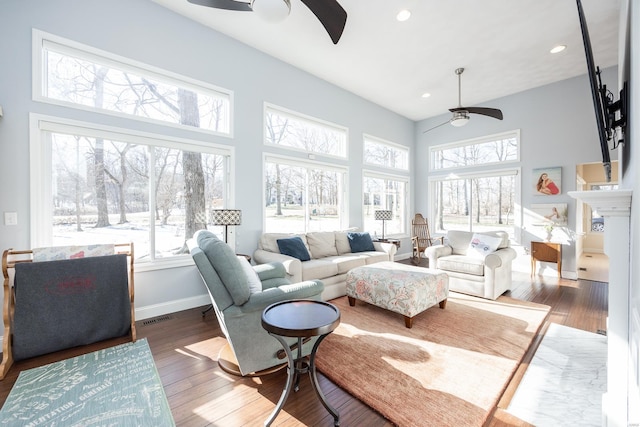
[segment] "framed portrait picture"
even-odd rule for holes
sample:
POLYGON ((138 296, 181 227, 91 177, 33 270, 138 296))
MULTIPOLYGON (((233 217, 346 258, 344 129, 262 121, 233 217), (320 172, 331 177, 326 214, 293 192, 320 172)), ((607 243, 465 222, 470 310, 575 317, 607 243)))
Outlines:
POLYGON ((550 167, 548 168, 541 168, 533 169, 532 173, 533 183, 533 195, 557 195, 561 193, 561 167, 550 167))
POLYGON ((528 221, 525 221, 530 225, 545 226, 551 224, 554 226, 566 226, 568 223, 568 207, 567 203, 551 203, 549 204, 532 204, 529 215, 528 221))

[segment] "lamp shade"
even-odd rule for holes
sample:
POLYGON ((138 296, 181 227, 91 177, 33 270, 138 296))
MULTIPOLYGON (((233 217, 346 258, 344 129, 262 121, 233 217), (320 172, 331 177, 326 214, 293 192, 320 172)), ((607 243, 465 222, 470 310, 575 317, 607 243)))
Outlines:
POLYGON ((229 209, 212 209, 211 221, 213 225, 226 225, 224 226, 233 225, 241 225, 241 210, 229 209))
POLYGON ((375 220, 391 220, 392 218, 392 211, 390 210, 378 210, 376 211, 375 212, 375 220))

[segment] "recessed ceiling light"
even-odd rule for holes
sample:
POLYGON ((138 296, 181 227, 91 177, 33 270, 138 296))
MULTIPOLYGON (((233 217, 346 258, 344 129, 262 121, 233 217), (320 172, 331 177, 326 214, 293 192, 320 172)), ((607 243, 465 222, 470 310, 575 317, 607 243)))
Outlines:
POLYGON ((397 14, 396 19, 401 22, 405 21, 409 19, 411 15, 411 13, 409 10, 403 9, 405 10, 402 10, 397 14))
POLYGON ((424 98, 428 98, 432 95, 430 93, 426 92, 421 95, 423 99, 424 98))
POLYGON ((554 47, 550 50, 550 53, 555 54, 553 53, 558 53, 566 49, 566 45, 558 45, 554 47))

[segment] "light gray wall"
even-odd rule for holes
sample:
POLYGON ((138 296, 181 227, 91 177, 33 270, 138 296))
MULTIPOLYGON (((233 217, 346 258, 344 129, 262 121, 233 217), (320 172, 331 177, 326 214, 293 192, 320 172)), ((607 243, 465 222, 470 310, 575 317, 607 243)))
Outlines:
MULTIPOLYGON (((630 219, 629 287, 629 301, 630 361, 630 370, 629 407, 629 423, 640 421, 640 267, 640 204, 639 200, 640 182, 640 175, 637 170, 640 160, 638 153, 640 153, 640 133, 638 127, 640 123, 640 85, 638 85, 638 76, 640 76, 640 45, 640 3, 630 0, 624 0, 621 6, 625 11, 627 7, 631 31, 627 34, 629 38, 621 56, 622 78, 630 82, 630 107, 628 119, 630 123, 624 155, 624 165, 622 183, 621 188, 635 190, 632 199, 630 219)), ((623 20, 627 16, 623 14, 623 20)))
MULTIPOLYGON (((31 88, 32 27, 40 30, 235 91, 235 138, 231 139, 140 123, 137 127, 142 130, 169 133, 177 137, 192 138, 236 146, 236 207, 243 211, 243 225, 235 228, 238 253, 252 254, 262 229, 262 155, 265 150, 262 144, 263 103, 268 102, 347 127, 349 131, 349 183, 349 226, 362 226, 362 134, 366 133, 413 148, 415 123, 409 120, 214 31, 184 18, 148 0, 50 0, 11 0, 2 2, 0 13, 0 103, 5 111, 0 123, 0 212, 18 212, 18 226, 6 226, 0 217, 0 248, 30 248, 30 234, 28 120, 31 112, 118 126, 126 120, 32 101, 31 88)), ((194 267, 136 273, 136 306, 141 317, 206 302, 203 286, 194 267)))
MULTIPOLYGON (((575 200, 566 193, 576 189, 576 165, 580 163, 598 162, 602 159, 587 74, 484 103, 481 106, 500 108, 505 116, 503 121, 472 114, 470 121, 463 127, 457 128, 446 125, 425 133, 424 131, 451 118, 449 114, 418 122, 416 128, 416 158, 421 159, 422 167, 416 167, 416 182, 425 183, 428 176, 428 148, 432 145, 465 140, 508 131, 520 129, 521 161, 513 166, 521 167, 522 208, 541 203, 567 203, 569 208, 568 228, 575 231, 575 200), (555 196, 535 196, 531 190, 533 181, 532 169, 557 166, 562 167, 561 195, 555 196)), ((575 243, 563 246, 563 271, 576 272, 575 243)), ((419 190, 415 194, 415 206, 417 211, 428 212, 427 185, 418 185, 419 190)), ((617 66, 603 70, 603 83, 613 88, 617 88, 617 66)), ((522 246, 528 247, 531 240, 539 239, 526 230, 522 230, 522 246)), ((611 151, 612 160, 617 159, 617 151, 611 151)), ((523 215, 520 210, 515 215, 523 215)))

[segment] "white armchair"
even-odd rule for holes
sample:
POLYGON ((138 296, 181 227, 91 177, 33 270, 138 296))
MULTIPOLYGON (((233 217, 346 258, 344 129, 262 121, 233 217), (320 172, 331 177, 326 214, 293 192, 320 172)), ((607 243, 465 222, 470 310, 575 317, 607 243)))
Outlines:
POLYGON ((442 270, 449 275, 449 290, 494 300, 512 287, 512 262, 518 253, 510 246, 509 237, 506 232, 494 232, 476 233, 481 236, 485 235, 501 239, 496 250, 484 257, 473 253, 469 248, 475 233, 456 230, 449 230, 444 245, 436 245, 429 247, 425 250, 425 255, 429 260, 429 267, 442 270))

